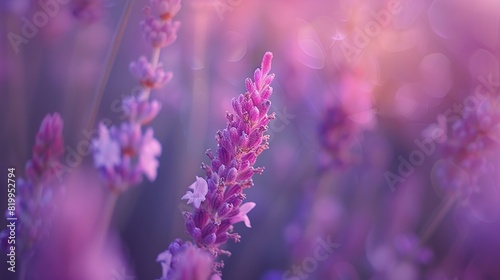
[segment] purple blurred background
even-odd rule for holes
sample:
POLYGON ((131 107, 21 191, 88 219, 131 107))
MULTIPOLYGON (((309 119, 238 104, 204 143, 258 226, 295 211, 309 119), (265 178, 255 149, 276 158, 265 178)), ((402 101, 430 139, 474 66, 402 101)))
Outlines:
MULTIPOLYGON (((277 116, 269 128, 270 148, 257 160, 257 166, 265 166, 265 173, 254 177, 255 185, 246 192, 248 200, 258 204, 249 214, 252 229, 238 223, 235 230, 242 235, 241 243, 229 243, 226 248, 234 254, 224 258, 223 279, 500 279, 500 220, 498 156, 500 136, 499 100, 500 74, 500 2, 495 0, 399 0, 320 0, 316 1, 280 0, 184 0, 178 18, 182 22, 177 41, 163 51, 160 59, 166 70, 174 72, 173 80, 162 89, 152 93, 164 106, 152 126, 163 148, 156 182, 145 182, 120 196, 111 223, 113 250, 121 252, 102 261, 140 279, 158 279, 162 269, 155 259, 177 237, 188 240, 181 213, 186 202, 179 200, 196 176, 201 176, 200 162, 209 162, 204 150, 215 147, 214 133, 225 126, 225 112, 232 110, 230 99, 245 91, 244 79, 252 74, 266 50, 274 53, 272 110, 277 116), (315 255, 319 244, 331 241, 338 245, 323 259, 315 255)), ((3 101, 0 105, 2 139, 0 145, 2 174, 7 174, 7 167, 15 167, 17 175, 24 176, 24 163, 29 159, 38 127, 45 114, 59 112, 63 118, 66 156, 62 162, 70 167, 78 203, 66 205, 74 217, 61 227, 92 228, 85 223, 101 213, 99 172, 93 169, 91 156, 77 154, 79 144, 88 140, 87 123, 110 50, 128 0, 75 0, 55 2, 59 9, 33 32, 26 32, 26 21, 43 20, 32 16, 45 9, 35 0, 3 0, 0 6, 0 90, 3 101)), ((122 97, 137 92, 137 83, 128 72, 129 62, 150 51, 139 26, 147 1, 134 0, 97 115, 98 120, 106 118, 117 124, 124 119, 118 105, 122 97)), ((2 253, 0 279, 15 279, 5 266, 7 257, 2 253)), ((76 265, 70 257, 47 262, 66 268, 76 265)), ((7 188, 2 185, 0 209, 7 209, 7 188)), ((52 269, 41 261, 35 261, 32 270, 52 269)), ((59 242, 83 242, 75 232, 75 239, 59 242)), ((80 279, 99 279, 82 275, 80 279)))

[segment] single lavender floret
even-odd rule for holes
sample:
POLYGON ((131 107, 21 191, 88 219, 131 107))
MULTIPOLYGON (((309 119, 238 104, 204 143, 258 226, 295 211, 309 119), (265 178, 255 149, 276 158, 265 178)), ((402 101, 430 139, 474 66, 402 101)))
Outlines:
POLYGON ((165 72, 161 63, 156 66, 149 62, 146 57, 142 56, 137 62, 132 62, 129 67, 130 71, 134 77, 138 80, 143 87, 149 89, 155 89, 163 87, 172 77, 172 72, 165 72))
POLYGON ((27 162, 26 167, 26 171, 28 179, 35 182, 38 181, 43 181, 45 176, 50 176, 54 175, 55 170, 53 170, 52 162, 64 154, 64 146, 62 136, 63 122, 59 114, 55 113, 51 115, 49 114, 44 118, 36 135, 35 144, 32 151, 32 159, 27 162))
POLYGON ((122 109, 125 114, 127 118, 130 122, 136 122, 142 125, 145 125, 152 121, 158 114, 162 107, 161 103, 157 100, 147 101, 149 100, 144 100, 140 97, 136 97, 132 96, 123 100, 123 104, 122 109))
POLYGON ((196 208, 200 207, 201 202, 205 201, 205 197, 208 192, 208 186, 206 181, 202 178, 197 176, 195 182, 188 187, 193 191, 189 191, 180 199, 188 199, 188 204, 193 203, 196 208))
POLYGON ((94 163, 101 171, 108 183, 109 188, 114 191, 124 191, 130 187, 141 183, 142 179, 142 175, 146 176, 150 181, 154 181, 157 175, 158 159, 161 153, 161 146, 158 140, 153 137, 153 130, 149 127, 143 134, 140 124, 136 123, 122 123, 121 127, 111 127, 110 131, 103 123, 99 125, 100 137, 93 141, 94 155, 94 163))

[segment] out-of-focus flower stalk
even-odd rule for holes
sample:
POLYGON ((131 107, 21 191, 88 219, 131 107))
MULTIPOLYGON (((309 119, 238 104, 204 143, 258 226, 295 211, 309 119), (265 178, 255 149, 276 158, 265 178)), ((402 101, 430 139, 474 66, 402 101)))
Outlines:
MULTIPOLYGON (((56 179, 61 165, 59 159, 64 153, 64 146, 62 134, 63 126, 63 122, 59 114, 55 113, 51 115, 49 114, 43 119, 36 137, 35 144, 32 151, 32 157, 26 164, 26 179, 20 178, 17 181, 16 207, 14 212, 6 211, 5 215, 8 218, 14 216, 18 218, 16 226, 16 254, 21 262, 20 275, 20 279, 24 278, 25 271, 31 258, 35 253, 36 248, 44 242, 47 236, 47 226, 52 222, 51 218, 54 212, 52 205, 52 198, 60 183, 56 179)), ((8 239, 10 230, 6 229, 0 232, 0 244, 4 250, 8 252, 9 244, 8 239)))
POLYGON ((180 0, 152 0, 151 5, 145 8, 146 19, 141 22, 141 26, 145 38, 153 48, 150 62, 144 55, 130 64, 130 72, 139 82, 143 89, 137 96, 130 96, 122 101, 122 107, 128 119, 118 127, 113 126, 109 129, 103 124, 99 124, 99 138, 93 141, 95 166, 100 170, 106 182, 107 186, 111 191, 103 221, 103 236, 107 231, 118 195, 133 186, 141 183, 143 175, 150 181, 155 181, 157 174, 158 162, 157 158, 161 153, 161 146, 158 140, 154 138, 154 130, 148 127, 144 133, 142 127, 151 122, 157 115, 161 108, 161 103, 156 100, 150 100, 151 90, 163 87, 172 77, 172 73, 163 71, 163 65, 159 62, 161 49, 171 44, 176 40, 180 22, 171 20, 181 8, 180 0))

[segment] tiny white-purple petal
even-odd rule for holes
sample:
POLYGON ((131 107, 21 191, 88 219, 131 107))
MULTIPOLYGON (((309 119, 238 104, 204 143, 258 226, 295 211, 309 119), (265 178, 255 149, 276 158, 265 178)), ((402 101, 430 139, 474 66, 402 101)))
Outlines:
POLYGON ((206 181, 202 178, 197 176, 195 182, 188 187, 193 191, 187 191, 186 194, 180 199, 188 199, 187 204, 192 203, 193 203, 196 208, 199 208, 202 202, 206 199, 205 197, 208 192, 208 185, 206 181))
POLYGON ((256 205, 256 203, 252 202, 249 202, 245 203, 240 206, 239 213, 235 216, 231 218, 231 223, 235 224, 236 223, 243 221, 248 228, 251 228, 251 224, 248 216, 247 215, 248 212, 253 209, 256 205))
POLYGON ((119 143, 110 137, 109 131, 105 125, 101 123, 99 126, 99 138, 92 141, 92 143, 94 150, 94 163, 96 167, 105 167, 106 169, 110 169, 114 166, 120 164, 120 150, 119 143))

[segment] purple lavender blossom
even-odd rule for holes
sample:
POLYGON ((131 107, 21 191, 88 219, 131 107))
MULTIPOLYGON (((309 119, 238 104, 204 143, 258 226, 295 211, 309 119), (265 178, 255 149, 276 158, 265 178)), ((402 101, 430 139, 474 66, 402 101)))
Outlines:
POLYGON ((78 170, 65 180, 67 187, 64 191, 56 192, 51 202, 58 211, 54 212, 52 224, 46 229, 49 234, 46 240, 46 245, 38 248, 36 256, 29 265, 25 279, 39 279, 43 280, 70 279, 95 280, 126 279, 112 277, 117 270, 125 269, 126 265, 118 246, 119 242, 113 234, 109 235, 100 247, 99 240, 100 221, 102 217, 102 209, 94 206, 101 204, 104 200, 103 193, 89 173, 78 170))
POLYGON ((357 137, 364 131, 360 126, 360 125, 349 119, 349 115, 339 106, 335 106, 327 109, 324 115, 324 117, 319 127, 319 131, 320 141, 322 145, 329 157, 328 160, 334 167, 347 167, 360 162, 361 158, 360 152, 356 150, 357 137))
MULTIPOLYGON (((59 114, 55 113, 46 115, 41 124, 36 136, 32 157, 26 164, 26 179, 20 178, 17 180, 16 215, 18 221, 16 229, 17 233, 17 239, 16 246, 21 259, 26 260, 33 254, 34 247, 47 237, 46 227, 51 218, 54 210, 52 206, 52 198, 58 184, 56 179, 57 171, 55 167, 60 164, 58 160, 64 153, 64 144, 62 136, 63 122, 59 114)), ((8 231, 4 230, 0 235, 1 240, 0 244, 7 244, 8 231)))
POLYGON ((64 152, 64 146, 62 136, 63 122, 59 114, 55 113, 51 115, 49 113, 43 120, 40 126, 40 128, 36 136, 32 159, 27 162, 26 167, 26 172, 28 179, 34 182, 45 180, 44 176, 50 176, 54 175, 54 169, 52 165, 53 161, 60 157, 64 152))
POLYGON ((217 274, 213 272, 215 264, 214 261, 214 257, 206 251, 196 247, 196 246, 189 242, 183 243, 179 238, 170 244, 169 249, 165 251, 158 256, 157 261, 161 263, 162 267, 162 277, 158 280, 168 280, 172 279, 181 280, 208 279, 215 280, 220 278, 217 274))
POLYGON ((395 248, 400 255, 405 258, 414 260, 416 262, 422 264, 427 264, 432 261, 433 257, 433 253, 431 249, 423 246, 420 242, 419 237, 412 233, 410 234, 403 234, 396 237, 394 244, 395 248))
POLYGON ((100 135, 99 139, 93 142, 93 145, 97 152, 94 155, 94 162, 96 166, 100 166, 106 169, 112 169, 116 165, 120 163, 120 148, 119 143, 110 137, 110 133, 108 129, 104 124, 99 124, 99 131, 100 135))
POLYGON ((185 198, 195 201, 195 208, 192 213, 184 212, 187 231, 192 237, 198 247, 206 249, 216 256, 222 253, 230 254, 218 248, 230 239, 236 242, 241 238, 237 233, 233 233, 233 224, 243 221, 250 228, 250 223, 247 214, 255 205, 255 203, 242 203, 245 198, 243 190, 253 185, 252 176, 256 173, 261 174, 264 169, 253 167, 259 154, 268 148, 268 136, 264 135, 269 121, 274 118, 274 114, 267 115, 271 104, 269 98, 272 93, 271 83, 275 75, 269 73, 271 66, 272 54, 268 52, 264 56, 261 67, 254 72, 254 81, 247 79, 246 84, 247 92, 232 100, 235 114, 227 114, 227 127, 222 131, 218 131, 216 135, 218 146, 215 155, 208 149, 207 154, 211 161, 210 165, 201 164, 206 173, 206 179, 197 178, 196 185, 192 186, 193 192, 186 194, 185 198), (206 183, 208 190, 207 192, 204 187, 206 183))
POLYGON ((420 244, 420 241, 416 235, 411 233, 409 234, 401 234, 396 236, 393 244, 388 244, 377 246, 369 256, 369 259, 376 271, 373 279, 421 279, 420 271, 419 267, 429 264, 433 258, 433 254, 432 250, 420 244))

